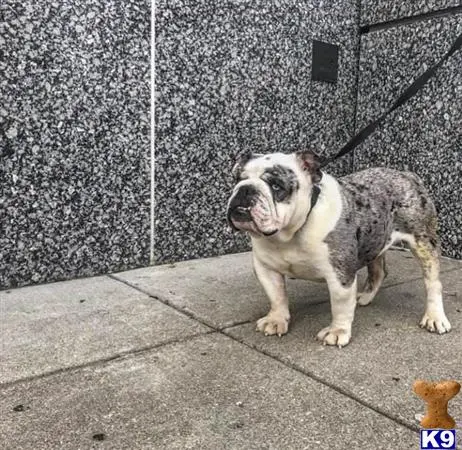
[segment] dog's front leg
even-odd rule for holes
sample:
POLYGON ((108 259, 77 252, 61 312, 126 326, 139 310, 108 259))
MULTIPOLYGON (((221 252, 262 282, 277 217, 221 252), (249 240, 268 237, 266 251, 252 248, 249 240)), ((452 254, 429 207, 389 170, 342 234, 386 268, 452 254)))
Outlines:
POLYGON ((356 276, 350 286, 344 287, 334 276, 332 280, 327 280, 329 290, 332 316, 332 321, 330 326, 323 329, 318 333, 317 338, 327 345, 336 345, 342 347, 348 344, 351 338, 351 329, 356 305, 357 285, 357 281, 356 276))
POLYGON ((257 321, 257 331, 261 331, 266 335, 272 335, 276 334, 280 336, 287 333, 290 317, 288 305, 288 301, 285 283, 285 277, 281 274, 266 267, 254 256, 253 262, 255 273, 270 300, 271 308, 268 314, 257 321))

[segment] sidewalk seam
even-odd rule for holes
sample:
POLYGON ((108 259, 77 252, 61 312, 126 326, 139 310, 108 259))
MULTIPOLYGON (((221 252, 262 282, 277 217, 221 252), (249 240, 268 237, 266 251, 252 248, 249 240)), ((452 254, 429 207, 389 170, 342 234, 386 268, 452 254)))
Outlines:
POLYGON ((216 333, 216 330, 212 329, 179 338, 175 338, 155 344, 142 347, 117 353, 110 356, 75 365, 48 371, 39 374, 0 383, 0 391, 6 388, 27 382, 38 380, 52 376, 67 373, 71 373, 79 370, 98 366, 106 363, 124 359, 125 358, 141 354, 147 353, 153 350, 172 344, 182 343, 199 337, 216 333))
POLYGON ((253 319, 242 321, 238 321, 229 323, 222 326, 217 326, 209 323, 198 316, 193 312, 186 308, 181 308, 176 305, 167 298, 161 297, 157 294, 153 294, 146 290, 130 282, 123 279, 118 278, 117 275, 109 274, 106 276, 140 292, 146 295, 151 298, 160 302, 165 305, 170 307, 176 311, 183 314, 189 318, 194 320, 205 326, 211 328, 215 331, 222 331, 223 329, 245 324, 249 323, 253 321, 253 319))
POLYGON ((378 408, 366 401, 358 397, 354 394, 332 383, 325 380, 309 371, 303 369, 294 363, 290 363, 279 358, 266 351, 256 347, 239 339, 223 330, 220 334, 222 334, 239 343, 255 351, 260 354, 278 362, 291 369, 306 376, 311 379, 331 389, 344 396, 377 413, 414 432, 419 433, 420 431, 419 426, 414 426, 408 422, 392 415, 389 413, 378 408))

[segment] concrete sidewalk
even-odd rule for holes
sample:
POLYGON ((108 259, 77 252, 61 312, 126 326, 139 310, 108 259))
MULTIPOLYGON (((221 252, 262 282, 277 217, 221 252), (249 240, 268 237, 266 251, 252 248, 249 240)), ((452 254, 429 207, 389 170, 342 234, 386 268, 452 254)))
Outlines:
MULTIPOLYGON (((454 330, 446 336, 433 335, 417 326, 423 312, 424 286, 418 266, 408 253, 399 251, 388 252, 389 278, 371 306, 357 309, 352 342, 343 349, 324 347, 314 340, 315 334, 331 320, 326 286, 289 279, 292 319, 290 333, 282 338, 263 336, 255 331, 255 321, 267 312, 268 302, 253 275, 248 253, 135 270, 118 274, 0 292, 1 324, 0 449, 316 449, 419 449, 417 414, 424 413, 424 404, 411 392, 414 379, 462 379, 462 263, 444 259, 442 265, 446 312, 454 330)), ((462 428, 462 393, 450 402, 450 412, 462 428)))

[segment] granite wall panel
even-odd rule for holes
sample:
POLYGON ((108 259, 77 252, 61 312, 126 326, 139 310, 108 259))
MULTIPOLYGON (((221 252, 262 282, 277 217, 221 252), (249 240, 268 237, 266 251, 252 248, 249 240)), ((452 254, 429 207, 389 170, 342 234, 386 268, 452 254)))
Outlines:
POLYGON ((112 0, 72 0, 63 2, 2 0, 0 6, 0 288, 91 275, 149 264, 149 249, 150 169, 149 165, 150 51, 150 3, 143 0, 118 1, 112 0))
MULTIPOLYGON (((225 214, 227 200, 232 188, 231 169, 236 155, 245 149, 260 152, 288 152, 303 148, 312 148, 328 154, 335 153, 353 132, 356 89, 359 11, 357 1, 307 1, 287 0, 279 1, 253 0, 235 1, 159 0, 156 4, 156 75, 155 254, 157 263, 235 252, 248 249, 248 240, 227 230, 225 214), (337 84, 311 81, 311 51, 313 39, 340 45, 339 77, 337 84)), ((346 158, 330 169, 335 173, 343 173, 350 167, 346 158)))
POLYGON ((412 0, 408 1, 398 0, 361 0, 361 25, 368 25, 382 22, 386 22, 407 17, 412 17, 417 15, 441 11, 451 8, 462 6, 461 0, 412 0))
MULTIPOLYGON (((446 61, 433 78, 407 103, 390 115, 373 135, 355 151, 354 162, 355 170, 371 166, 386 166, 415 172, 424 180, 437 206, 439 214, 443 253, 449 257, 462 258, 462 50, 446 61)), ((429 67, 437 62, 450 48, 455 40, 462 32, 462 14, 452 16, 436 18, 367 33, 362 36, 358 96, 358 127, 364 126, 389 107, 409 84, 429 67)))

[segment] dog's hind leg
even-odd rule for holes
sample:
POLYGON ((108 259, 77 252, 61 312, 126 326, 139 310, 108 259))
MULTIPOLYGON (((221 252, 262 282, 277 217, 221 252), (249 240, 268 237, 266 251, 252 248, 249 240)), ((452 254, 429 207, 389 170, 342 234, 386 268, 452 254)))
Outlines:
POLYGON ((370 263, 367 266, 368 273, 368 277, 363 289, 358 295, 357 303, 362 306, 365 306, 370 304, 374 298, 387 275, 386 265, 385 258, 385 253, 383 253, 370 263))
POLYGON ((436 332, 440 334, 450 332, 451 326, 445 314, 443 305, 442 292, 442 287, 439 276, 440 270, 438 244, 437 245, 436 233, 415 236, 415 239, 409 242, 412 251, 414 255, 419 261, 423 271, 424 280, 427 294, 425 312, 419 325, 431 332, 436 332))

